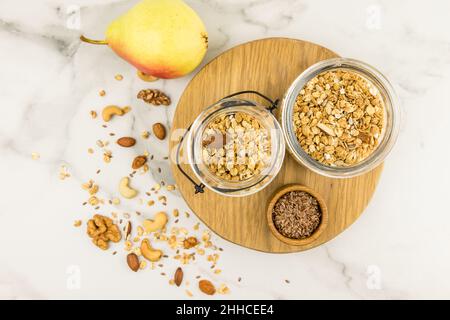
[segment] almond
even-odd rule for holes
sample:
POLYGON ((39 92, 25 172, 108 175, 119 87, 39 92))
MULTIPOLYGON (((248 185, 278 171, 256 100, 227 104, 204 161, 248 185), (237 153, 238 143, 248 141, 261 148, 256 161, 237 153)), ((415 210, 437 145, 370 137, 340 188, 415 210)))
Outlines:
POLYGON ((158 139, 163 140, 164 140, 166 136, 166 130, 163 124, 159 123, 157 123, 152 126, 153 131, 154 134, 158 139))
POLYGON ((199 281, 199 289, 204 293, 208 295, 214 295, 214 294, 216 291, 215 287, 211 282, 211 281, 203 279, 199 281))
POLYGON ((134 169, 136 170, 142 167, 147 161, 147 157, 142 155, 140 156, 138 156, 133 160, 132 165, 132 169, 134 169))
POLYGON ((174 283, 179 287, 181 285, 183 278, 183 272, 181 268, 179 266, 176 270, 176 271, 174 275, 174 283))
POLYGON ((138 256, 134 253, 131 253, 127 255, 127 263, 130 268, 132 271, 136 272, 139 270, 140 264, 138 256))
POLYGON ((117 144, 123 147, 131 147, 135 145, 137 140, 131 137, 122 137, 117 140, 117 144))

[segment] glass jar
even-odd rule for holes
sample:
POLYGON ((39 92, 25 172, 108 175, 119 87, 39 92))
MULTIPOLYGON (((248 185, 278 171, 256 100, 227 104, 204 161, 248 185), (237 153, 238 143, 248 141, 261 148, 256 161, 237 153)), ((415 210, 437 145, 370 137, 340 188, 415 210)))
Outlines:
POLYGON ((392 148, 398 136, 400 124, 400 109, 397 97, 391 84, 379 71, 365 63, 356 60, 344 58, 336 58, 322 61, 306 69, 292 84, 284 96, 280 113, 280 120, 288 149, 292 155, 300 164, 317 173, 326 176, 334 178, 348 178, 366 173, 381 164, 392 148), (353 165, 347 166, 332 166, 324 164, 314 159, 305 152, 298 141, 295 131, 293 120, 295 103, 300 92, 309 81, 321 73, 335 70, 343 70, 355 73, 367 81, 377 89, 384 106, 384 125, 380 137, 378 145, 369 156, 353 165))
POLYGON ((228 196, 246 196, 257 192, 267 186, 275 177, 281 168, 285 154, 285 143, 280 125, 271 112, 271 109, 261 105, 253 101, 234 98, 225 98, 205 109, 195 120, 189 130, 186 141, 186 146, 189 163, 196 177, 208 188, 220 194, 228 196), (249 177, 250 178, 238 181, 227 180, 218 176, 210 170, 203 158, 203 150, 204 146, 203 135, 208 125, 218 117, 235 114, 244 113, 257 120, 264 131, 270 135, 270 142, 271 150, 268 165, 261 169, 259 173, 249 177))

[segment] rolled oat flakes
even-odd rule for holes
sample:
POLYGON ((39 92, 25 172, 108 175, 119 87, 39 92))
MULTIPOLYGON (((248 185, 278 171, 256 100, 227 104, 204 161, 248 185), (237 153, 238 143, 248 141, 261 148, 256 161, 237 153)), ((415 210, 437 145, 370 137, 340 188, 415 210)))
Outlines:
POLYGON ((202 157, 203 161, 210 171, 217 176, 225 180, 236 181, 241 181, 249 179, 261 173, 261 171, 269 165, 271 160, 271 144, 269 131, 263 127, 257 119, 247 113, 239 112, 238 113, 219 116, 209 123, 202 136, 202 157))

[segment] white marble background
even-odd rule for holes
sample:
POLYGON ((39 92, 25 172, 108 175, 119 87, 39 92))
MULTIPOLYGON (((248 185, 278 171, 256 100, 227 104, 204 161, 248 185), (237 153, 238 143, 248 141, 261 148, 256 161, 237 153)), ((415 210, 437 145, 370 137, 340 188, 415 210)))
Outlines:
MULTIPOLYGON (((388 159, 376 194, 362 217, 348 230, 326 245, 307 252, 287 255, 271 255, 248 250, 214 237, 214 241, 224 249, 220 259, 221 275, 212 275, 207 263, 199 262, 185 269, 190 278, 198 274, 229 286, 232 293, 217 298, 293 299, 332 298, 354 299, 363 298, 450 298, 450 211, 447 203, 450 189, 449 148, 450 110, 448 94, 450 86, 450 3, 444 0, 415 1, 344 0, 340 1, 284 0, 188 0, 204 20, 210 35, 210 49, 204 63, 232 46, 254 39, 272 36, 295 37, 324 45, 342 55, 363 60, 382 70, 395 84, 403 105, 403 125, 397 145, 388 159)), ((87 197, 79 184, 93 177, 101 184, 101 195, 106 198, 114 196, 118 179, 126 173, 134 152, 113 149, 116 156, 108 166, 103 163, 95 140, 108 138, 108 132, 137 135, 158 119, 170 125, 177 101, 190 77, 155 83, 175 100, 170 108, 149 108, 134 98, 138 90, 149 85, 137 79, 132 68, 106 48, 79 45, 79 31, 68 29, 77 25, 70 10, 80 8, 81 30, 92 37, 102 38, 108 23, 136 1, 88 0, 44 0, 38 1, 0 0, 0 176, 3 180, 0 187, 0 299, 37 298, 133 298, 146 299, 187 298, 185 291, 169 285, 159 270, 131 273, 124 262, 124 251, 118 248, 117 256, 102 252, 91 245, 83 230, 72 227, 74 219, 86 220, 94 210, 80 205, 87 197), (108 103, 132 104, 133 112, 106 130, 89 118, 89 109, 99 110, 108 103), (65 164, 72 177, 62 181, 58 177, 59 167, 65 164), (101 99, 97 94, 100 89, 107 90, 107 96, 101 99), (116 73, 124 74, 124 81, 113 80, 116 73), (31 160, 31 152, 39 152, 40 160, 31 160), (96 150, 93 156, 86 153, 89 146, 96 150), (103 173, 94 175, 99 167, 103 173)), ((150 138, 145 145, 138 145, 134 153, 149 148, 159 161, 152 165, 154 176, 137 176, 135 184, 142 188, 149 188, 160 179, 171 180, 167 162, 161 158, 167 154, 167 145, 150 138), (163 170, 161 175, 154 171, 159 165, 163 170)), ((157 208, 151 210, 135 202, 125 202, 115 210, 121 212, 139 210, 150 216, 157 208)), ((177 193, 169 195, 169 209, 188 210, 177 193)), ((204 298, 191 281, 190 288, 196 298, 204 298)), ((188 227, 196 223, 196 217, 179 222, 188 227)), ((168 260, 164 267, 169 273, 177 264, 168 260)))

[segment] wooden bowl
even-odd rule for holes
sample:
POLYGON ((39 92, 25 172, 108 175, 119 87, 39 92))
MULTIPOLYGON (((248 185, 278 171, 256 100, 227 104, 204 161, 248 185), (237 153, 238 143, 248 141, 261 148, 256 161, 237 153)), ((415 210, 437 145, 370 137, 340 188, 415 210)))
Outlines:
POLYGON ((281 241, 290 245, 300 246, 307 245, 316 240, 326 228, 328 224, 328 211, 324 200, 320 194, 311 189, 307 187, 302 185, 295 184, 293 185, 286 185, 281 188, 273 195, 268 204, 267 211, 267 219, 269 227, 272 233, 275 237, 281 241), (273 222, 272 213, 274 206, 279 199, 281 197, 285 194, 293 191, 303 191, 311 195, 317 199, 321 212, 321 220, 319 225, 313 233, 309 237, 302 239, 295 239, 289 238, 283 235, 278 231, 273 222))

